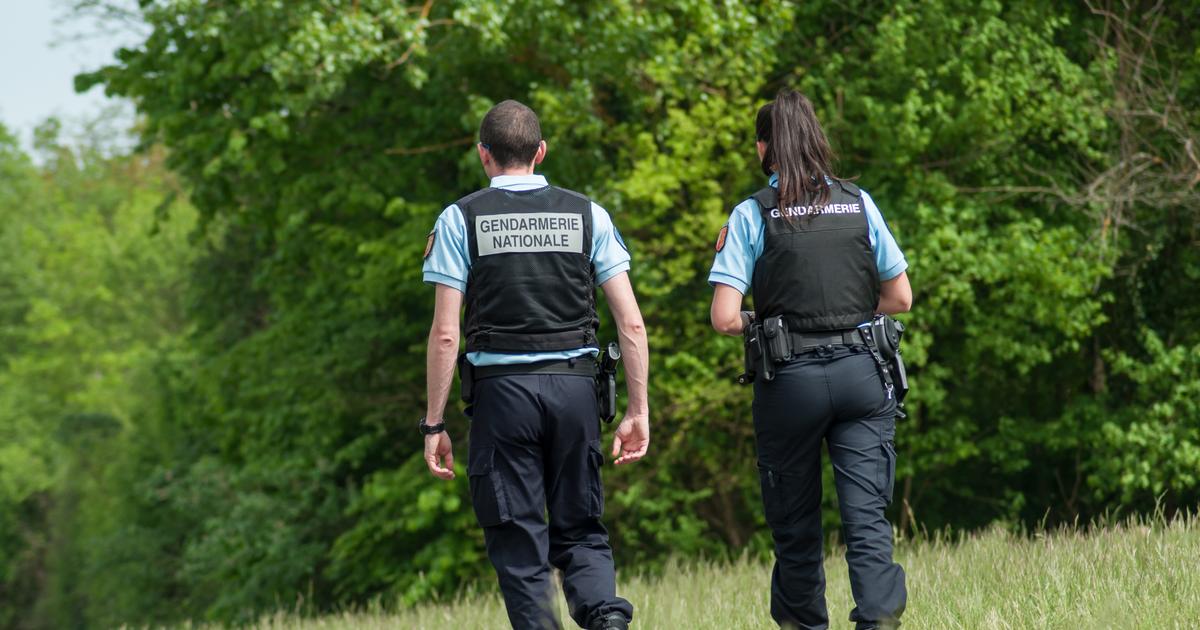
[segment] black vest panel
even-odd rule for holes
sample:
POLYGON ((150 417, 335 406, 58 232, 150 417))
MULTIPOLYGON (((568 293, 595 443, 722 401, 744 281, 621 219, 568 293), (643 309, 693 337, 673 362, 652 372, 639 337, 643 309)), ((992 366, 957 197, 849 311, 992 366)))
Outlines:
POLYGON ((514 191, 492 188, 481 190, 456 202, 465 217, 471 265, 467 283, 465 325, 468 351, 519 352, 561 351, 585 347, 598 347, 596 335, 599 321, 596 313, 592 253, 592 220, 590 199, 568 190, 549 186, 527 191, 514 191))
POLYGON ((860 189, 847 182, 836 182, 831 185, 831 198, 825 206, 802 205, 784 209, 778 208, 778 190, 768 186, 752 196, 759 204, 765 226, 763 251, 754 268, 752 286, 757 318, 761 319, 783 315, 792 332, 817 332, 849 329, 871 320, 879 301, 880 281, 869 238, 869 226, 860 189))

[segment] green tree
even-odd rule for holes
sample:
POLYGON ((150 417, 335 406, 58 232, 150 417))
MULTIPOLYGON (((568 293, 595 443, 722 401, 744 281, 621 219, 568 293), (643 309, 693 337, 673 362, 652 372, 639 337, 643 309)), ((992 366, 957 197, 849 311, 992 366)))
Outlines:
MULTIPOLYGON (((0 609, 0 627, 14 626, 19 620, 18 612, 29 607, 39 591, 40 555, 45 543, 42 534, 46 496, 53 479, 53 442, 35 419, 11 407, 5 395, 0 400, 0 586, 9 604, 0 609)), ((0 386, 7 390, 2 370, 26 348, 20 327, 30 309, 29 289, 24 282, 29 266, 21 248, 21 230, 24 217, 38 215, 37 195, 39 184, 35 168, 6 128, 0 125, 0 250, 6 253, 0 257, 0 386)))
POLYGON ((184 272, 192 255, 188 237, 195 220, 189 206, 161 202, 178 191, 162 166, 162 153, 154 150, 135 157, 112 157, 104 146, 66 146, 58 141, 59 125, 51 120, 36 133, 42 165, 34 166, 5 132, 0 138, 5 186, 0 187, 0 236, 6 255, 0 265, 0 334, 5 342, 0 360, 0 533, 3 555, 0 589, 14 594, 0 611, 2 627, 80 627, 88 620, 89 581, 108 583, 105 566, 86 562, 98 549, 91 543, 111 525, 109 509, 118 488, 100 483, 110 464, 131 454, 111 448, 127 431, 145 432, 140 417, 154 398, 144 393, 158 389, 153 368, 158 357, 186 332, 182 309, 184 272))

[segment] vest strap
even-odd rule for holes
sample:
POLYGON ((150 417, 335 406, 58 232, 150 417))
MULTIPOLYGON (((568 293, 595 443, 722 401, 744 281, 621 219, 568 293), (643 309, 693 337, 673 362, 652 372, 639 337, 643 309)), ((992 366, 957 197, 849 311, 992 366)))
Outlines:
POLYGON ((526 333, 477 332, 469 335, 467 341, 468 351, 523 352, 549 351, 589 347, 599 347, 594 332, 588 329, 538 334, 526 333))
POLYGON ((771 186, 766 186, 750 197, 760 205, 761 209, 766 210, 775 209, 778 205, 778 193, 777 189, 771 186))

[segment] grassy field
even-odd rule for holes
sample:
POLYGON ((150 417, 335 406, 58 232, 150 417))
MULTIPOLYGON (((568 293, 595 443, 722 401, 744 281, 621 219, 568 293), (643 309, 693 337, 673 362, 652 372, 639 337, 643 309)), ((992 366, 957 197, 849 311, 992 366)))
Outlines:
MULTIPOLYGON (((908 574, 909 604, 903 620, 908 629, 1150 628, 1194 628, 1200 626, 1200 519, 1192 517, 1165 524, 1130 523, 1091 531, 1061 531, 1022 537, 998 528, 951 542, 938 539, 900 544, 897 555, 908 574)), ((622 578, 618 591, 635 604, 635 627, 651 629, 772 628, 768 610, 769 566, 755 559, 726 564, 678 564, 659 578, 622 578)), ((508 628, 499 596, 467 599, 446 605, 425 606, 398 613, 361 612, 305 620, 282 614, 259 621, 257 629, 339 629, 360 630, 394 628, 439 630, 508 628)), ((852 628, 846 617, 852 605, 844 559, 839 552, 827 558, 827 596, 832 628, 852 628)), ((568 627, 574 627, 560 603, 568 627)))

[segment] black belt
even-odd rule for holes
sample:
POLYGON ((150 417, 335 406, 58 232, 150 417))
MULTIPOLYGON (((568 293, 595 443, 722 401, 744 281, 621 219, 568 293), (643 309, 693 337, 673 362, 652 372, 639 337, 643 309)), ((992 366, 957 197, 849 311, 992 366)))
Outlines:
POLYGON ((866 345, 866 341, 858 328, 824 333, 790 333, 793 354, 799 354, 823 347, 839 345, 866 345))
POLYGON ((496 376, 537 374, 542 375, 567 375, 596 376, 595 359, 589 355, 570 359, 541 361, 532 363, 485 366, 479 366, 473 367, 475 381, 496 376))

